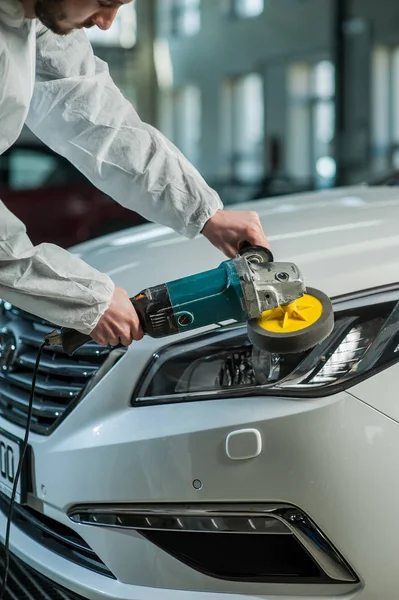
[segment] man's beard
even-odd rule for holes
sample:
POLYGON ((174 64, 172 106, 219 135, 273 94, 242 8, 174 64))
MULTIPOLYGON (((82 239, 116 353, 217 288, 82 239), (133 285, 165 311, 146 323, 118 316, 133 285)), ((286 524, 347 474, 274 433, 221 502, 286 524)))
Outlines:
POLYGON ((35 13, 37 17, 43 24, 46 27, 55 33, 61 35, 68 33, 59 22, 67 18, 64 5, 64 0, 37 0, 35 4, 35 13))
MULTIPOLYGON (((71 33, 72 28, 67 28, 61 24, 63 21, 67 20, 67 13, 65 7, 65 0, 37 0, 35 4, 35 12, 36 16, 42 23, 46 27, 53 32, 59 35, 65 35, 71 33)), ((91 27, 95 24, 90 21, 82 24, 80 27, 84 27, 86 28, 91 27)))

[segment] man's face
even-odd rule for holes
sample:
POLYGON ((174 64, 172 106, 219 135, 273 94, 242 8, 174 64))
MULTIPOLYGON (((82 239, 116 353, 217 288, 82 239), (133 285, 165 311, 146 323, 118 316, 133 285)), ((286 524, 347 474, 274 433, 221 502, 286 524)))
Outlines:
POLYGON ((123 5, 128 4, 133 0, 36 0, 34 7, 36 16, 45 26, 56 34, 65 35, 76 29, 87 28, 97 25, 100 29, 106 30, 112 25, 118 10, 123 5))

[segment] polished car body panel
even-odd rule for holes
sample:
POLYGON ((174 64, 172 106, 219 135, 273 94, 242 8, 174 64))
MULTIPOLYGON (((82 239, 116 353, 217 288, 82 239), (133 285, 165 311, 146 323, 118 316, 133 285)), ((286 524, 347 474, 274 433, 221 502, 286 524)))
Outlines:
MULTIPOLYGON (((399 369, 397 365, 348 390, 327 397, 304 400, 268 396, 228 398, 154 406, 130 406, 139 379, 152 357, 171 341, 147 338, 133 346, 48 437, 31 434, 33 486, 28 498, 29 506, 79 533, 116 577, 116 581, 90 572, 48 551, 14 527, 11 542, 13 552, 47 577, 91 600, 197 600, 257 599, 332 598, 394 600, 397 596, 396 564, 399 551, 399 534, 390 507, 399 503, 399 480, 396 473, 399 447, 397 398, 389 390, 399 369), (209 502, 237 503, 282 502, 298 506, 312 518, 357 574, 360 582, 316 585, 236 582, 207 576, 177 560, 136 532, 78 525, 68 518, 68 511, 75 505, 146 503, 205 503, 209 502), (263 450, 253 459, 233 461, 226 454, 226 438, 230 433, 249 428, 259 432, 263 450), (202 482, 201 489, 195 489, 194 480, 202 482)), ((358 187, 257 202, 244 206, 258 211, 271 241, 276 260, 295 261, 303 271, 307 283, 334 296, 395 283, 398 279, 399 247, 399 194, 395 189, 358 187)), ((149 286, 216 266, 224 257, 203 238, 187 241, 164 227, 146 225, 76 246, 74 252, 111 275, 117 285, 124 286, 131 295, 149 286)), ((21 438, 22 429, 0 417, 0 427, 21 438)), ((5 518, 0 514, 0 528, 4 532, 5 518)))

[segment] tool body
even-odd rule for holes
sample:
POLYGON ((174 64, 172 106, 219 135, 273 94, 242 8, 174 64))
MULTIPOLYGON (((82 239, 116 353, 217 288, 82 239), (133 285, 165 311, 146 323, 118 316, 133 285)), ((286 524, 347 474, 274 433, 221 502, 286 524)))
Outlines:
MULTIPOLYGON (((264 248, 244 244, 240 254, 233 259, 223 262, 215 269, 145 289, 131 300, 138 315, 144 333, 155 338, 159 338, 231 320, 242 322, 248 321, 248 335, 255 345, 269 351, 287 352, 302 351, 319 343, 331 332, 333 325, 333 313, 331 303, 327 297, 313 289, 317 297, 308 294, 308 298, 313 298, 313 308, 302 303, 300 307, 294 303, 306 297, 306 289, 301 272, 295 264, 287 262, 282 263, 274 262, 271 252, 264 248)), ((61 329, 61 343, 66 353, 70 354, 92 338, 69 329, 61 329)))

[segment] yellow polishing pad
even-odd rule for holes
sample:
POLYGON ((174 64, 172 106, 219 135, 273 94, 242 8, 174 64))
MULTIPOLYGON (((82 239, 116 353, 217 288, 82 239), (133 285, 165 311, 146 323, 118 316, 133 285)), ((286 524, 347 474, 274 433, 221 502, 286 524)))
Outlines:
POLYGON ((275 333, 287 333, 300 331, 309 327, 319 320, 323 312, 323 307, 321 301, 312 295, 306 294, 293 303, 285 306, 281 306, 264 312, 257 320, 258 325, 263 329, 275 333))

